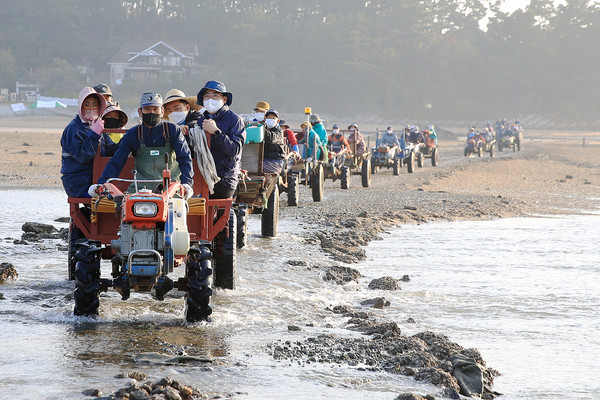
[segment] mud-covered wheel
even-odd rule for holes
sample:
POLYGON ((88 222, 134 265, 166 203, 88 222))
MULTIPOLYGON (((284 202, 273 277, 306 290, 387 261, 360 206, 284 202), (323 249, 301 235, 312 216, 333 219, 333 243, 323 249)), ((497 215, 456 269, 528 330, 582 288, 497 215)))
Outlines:
POLYGON ((76 267, 74 272, 75 284, 74 296, 75 302, 74 315, 81 316, 98 316, 100 284, 100 276, 101 244, 99 241, 85 240, 80 240, 77 244, 77 250, 75 255, 76 263, 76 267))
POLYGON ((495 152, 493 144, 492 143, 489 153, 490 153, 490 157, 493 158, 495 157, 495 152))
POLYGON ((439 155, 438 148, 436 147, 434 147, 432 151, 431 159, 431 163, 433 167, 436 167, 438 165, 439 159, 439 155))
POLYGON ((516 144, 518 152, 519 151, 521 151, 521 143, 519 140, 516 144))
POLYGON ((75 280, 75 272, 77 260, 75 257, 77 250, 77 241, 87 240, 86 239, 81 230, 75 226, 75 225, 72 219, 69 226, 68 243, 68 260, 68 280, 75 280))
POLYGON ((370 166, 370 171, 372 175, 376 173, 377 171, 377 166, 376 161, 375 163, 372 159, 371 161, 370 166))
POLYGON ((417 157, 417 166, 420 168, 424 167, 424 155, 423 153, 419 153, 417 157))
POLYGON ((361 174, 362 186, 365 187, 369 187, 371 183, 371 158, 367 158, 363 161, 361 169, 361 174))
POLYGON ((393 175, 397 176, 398 175, 400 174, 400 160, 397 158, 394 159, 393 168, 393 175))
POLYGON ((290 173, 288 176, 288 185, 287 192, 288 206, 298 206, 299 200, 299 179, 298 175, 294 173, 290 173))
POLYGON ((261 217, 261 235, 264 237, 273 237, 277 236, 278 227, 279 207, 279 192, 278 187, 276 184, 274 188, 268 199, 267 208, 263 210, 261 217))
POLYGON ((512 145, 513 152, 516 152, 517 148, 517 146, 514 142, 512 145))
POLYGON ((341 176, 340 180, 341 184, 341 189, 349 189, 350 183, 350 172, 349 167, 345 166, 344 165, 341 169, 341 176))
POLYGON ((482 157, 482 155, 483 151, 481 147, 479 147, 477 151, 478 155, 478 157, 482 157))
POLYGON ((498 149, 501 153, 503 150, 503 146, 501 141, 499 141, 498 144, 498 149))
POLYGON ((217 234, 214 240, 213 253, 214 282, 216 287, 227 289, 234 289, 235 285, 237 243, 237 219, 234 210, 231 210, 227 227, 217 234))
POLYGON ((186 275, 188 282, 185 305, 186 303, 185 313, 187 322, 193 323, 199 321, 207 321, 212 312, 210 305, 210 298, 212 294, 212 290, 210 287, 210 277, 212 273, 210 266, 210 262, 211 252, 204 246, 193 246, 189 251, 186 260, 186 275))
POLYGON ((320 163, 311 174, 311 183, 312 197, 314 202, 318 202, 322 201, 323 197, 324 185, 324 172, 323 167, 320 163))
POLYGON ((236 210, 237 224, 237 234, 236 243, 237 249, 241 249, 247 245, 248 218, 248 210, 246 204, 240 204, 236 210))
POLYGON ((415 168, 415 156, 414 152, 411 152, 408 158, 407 165, 408 173, 413 173, 415 168))
POLYGON ((464 150, 464 155, 466 158, 469 154, 468 150, 466 147, 464 150))

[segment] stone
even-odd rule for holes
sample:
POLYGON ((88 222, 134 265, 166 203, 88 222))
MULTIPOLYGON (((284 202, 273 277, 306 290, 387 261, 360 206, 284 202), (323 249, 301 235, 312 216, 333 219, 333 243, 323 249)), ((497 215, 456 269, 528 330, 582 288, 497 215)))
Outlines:
POLYGON ((0 264, 0 283, 3 283, 9 279, 14 279, 18 277, 18 274, 14 265, 10 263, 5 262, 0 264))
POLYGON ((102 392, 98 389, 87 389, 83 391, 82 390, 82 394, 85 396, 92 397, 98 397, 102 396, 102 392))
POLYGON ((170 386, 166 386, 162 392, 166 400, 182 400, 182 398, 178 391, 172 387, 170 386))
POLYGON ((57 231, 57 229, 53 226, 48 224, 44 224, 35 222, 26 222, 22 225, 21 229, 25 232, 32 232, 40 234, 41 233, 53 233, 57 231))
POLYGON ((374 289, 383 290, 402 290, 398 280, 392 277, 383 277, 381 278, 375 279, 370 282, 368 286, 371 289, 376 290, 374 289))

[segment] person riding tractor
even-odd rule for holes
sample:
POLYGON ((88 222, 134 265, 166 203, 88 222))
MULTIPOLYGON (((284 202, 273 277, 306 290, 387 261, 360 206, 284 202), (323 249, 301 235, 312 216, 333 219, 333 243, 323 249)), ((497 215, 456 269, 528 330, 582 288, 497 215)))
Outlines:
POLYGON ((352 156, 352 151, 350 150, 350 146, 347 140, 342 133, 341 133, 337 124, 334 124, 332 128, 332 134, 328 137, 329 149, 329 159, 332 164, 337 167, 343 166, 347 155, 352 156))

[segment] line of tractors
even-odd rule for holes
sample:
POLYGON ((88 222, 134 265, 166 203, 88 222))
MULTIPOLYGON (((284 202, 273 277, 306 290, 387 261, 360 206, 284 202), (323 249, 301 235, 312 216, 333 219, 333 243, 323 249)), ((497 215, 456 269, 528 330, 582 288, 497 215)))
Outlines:
MULTIPOLYGON (((379 142, 383 132, 377 129, 376 144, 360 155, 352 147, 347 154, 337 154, 330 159, 286 157, 282 174, 263 172, 264 141, 260 132, 263 126, 252 126, 246 130, 257 129, 245 143, 242 154, 242 173, 235 198, 209 199, 209 186, 194 161, 194 196, 186 200, 183 186, 171 179, 166 160, 162 181, 142 181, 135 179, 132 157, 119 177, 110 180, 100 188, 96 198, 69 198, 71 222, 69 231, 68 262, 69 279, 74 280, 74 315, 92 317, 99 315, 100 294, 110 288, 116 290, 125 301, 132 291, 150 293, 158 300, 163 300, 168 292, 175 289, 185 292, 185 318, 189 323, 208 320, 211 314, 210 299, 214 289, 235 289, 237 252, 247 244, 249 214, 261 214, 261 236, 277 236, 281 192, 287 193, 287 206, 298 206, 300 186, 310 187, 313 202, 323 201, 324 179, 339 180, 342 189, 350 189, 350 175, 360 175, 362 186, 368 188, 371 184, 372 175, 387 167, 397 176, 405 165, 409 173, 414 173, 416 165, 423 168, 425 158, 430 158, 432 167, 438 164, 439 155, 436 143, 426 135, 421 143, 409 143, 402 134, 399 146, 390 146, 379 142), (111 261, 111 278, 102 277, 101 264, 102 259, 111 261), (183 276, 175 280, 168 275, 178 268, 184 268, 183 276), (136 188, 133 194, 126 190, 133 182, 136 188)), ((104 157, 98 152, 94 160, 94 182, 98 179, 110 157, 104 157)), ((306 145, 300 144, 300 155, 306 145)))

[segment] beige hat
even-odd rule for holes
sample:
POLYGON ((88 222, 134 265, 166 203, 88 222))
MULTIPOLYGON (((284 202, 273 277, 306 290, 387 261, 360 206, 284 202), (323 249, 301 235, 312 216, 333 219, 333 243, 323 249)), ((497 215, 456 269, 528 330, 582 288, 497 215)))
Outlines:
POLYGON ((189 99, 185 96, 184 92, 178 89, 172 89, 167 92, 167 93, 164 99, 163 104, 164 105, 171 102, 175 101, 180 100, 187 102, 189 105, 189 99))
POLYGON ((258 101, 254 109, 257 110, 257 109, 263 112, 265 112, 270 109, 270 105, 268 102, 262 101, 258 101))

